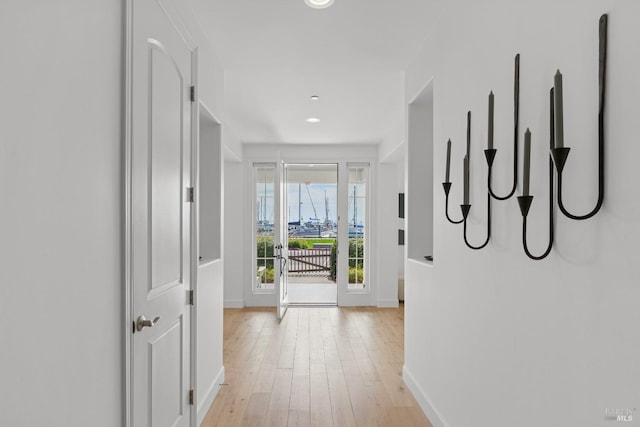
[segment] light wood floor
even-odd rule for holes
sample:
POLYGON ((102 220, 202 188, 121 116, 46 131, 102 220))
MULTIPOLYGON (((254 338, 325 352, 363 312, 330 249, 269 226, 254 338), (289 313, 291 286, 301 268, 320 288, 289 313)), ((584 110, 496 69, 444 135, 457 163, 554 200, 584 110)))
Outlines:
POLYGON ((431 426, 401 378, 403 359, 403 306, 397 309, 357 308, 290 308, 282 322, 278 324, 274 309, 226 309, 224 316, 224 348, 225 382, 204 421, 204 427, 223 426, 431 426))

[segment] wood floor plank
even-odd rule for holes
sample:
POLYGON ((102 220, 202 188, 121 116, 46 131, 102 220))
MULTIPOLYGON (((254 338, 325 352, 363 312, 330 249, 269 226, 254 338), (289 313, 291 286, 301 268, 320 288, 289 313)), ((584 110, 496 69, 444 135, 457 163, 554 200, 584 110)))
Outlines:
POLYGON ((252 392, 270 392, 273 390, 277 366, 275 364, 267 363, 263 363, 260 367, 253 387, 252 392))
POLYGON ((388 411, 384 421, 384 425, 389 426, 396 425, 406 427, 432 427, 432 425, 421 410, 415 406, 408 407, 394 407, 388 411))
POLYGON ((329 385, 326 370, 317 369, 310 373, 310 425, 320 427, 329 426, 333 426, 333 420, 331 403, 329 389, 329 385))
POLYGON ((332 411, 333 426, 345 427, 356 426, 356 421, 354 416, 345 378, 341 370, 332 370, 327 372, 329 388, 329 393, 332 411))
POLYGON ((265 426, 316 426, 320 427, 341 426, 407 426, 432 427, 402 380, 404 336, 404 312, 402 307, 394 309, 381 309, 368 307, 348 308, 308 308, 290 307, 282 322, 277 320, 274 309, 252 308, 225 310, 224 341, 225 385, 220 391, 203 422, 202 427, 265 426))
POLYGON ((293 426, 310 426, 310 377, 308 371, 305 375, 300 374, 292 376, 291 394, 289 406, 289 412, 288 425, 293 426))
POLYGON ((292 369, 277 369, 275 376, 273 388, 270 399, 268 409, 263 415, 264 418, 266 414, 266 425, 274 427, 282 427, 287 425, 290 407, 291 390, 292 380, 292 369))
POLYGON ((266 426, 265 413, 267 412, 271 398, 271 393, 261 392, 263 393, 253 393, 251 396, 244 414, 241 425, 249 427, 266 426))

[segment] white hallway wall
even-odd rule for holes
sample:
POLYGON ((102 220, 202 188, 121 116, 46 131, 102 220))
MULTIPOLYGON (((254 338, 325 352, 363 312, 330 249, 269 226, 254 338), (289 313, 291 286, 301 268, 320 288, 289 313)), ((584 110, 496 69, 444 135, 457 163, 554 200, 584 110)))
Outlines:
MULTIPOLYGON (((398 218, 398 193, 406 193, 406 175, 407 147, 405 131, 407 118, 405 114, 391 125, 388 133, 379 145, 378 149, 381 166, 380 189, 380 198, 383 204, 389 204, 395 206, 394 208, 381 209, 380 216, 380 224, 386 224, 380 235, 380 259, 385 261, 380 263, 379 269, 381 282, 390 284, 397 283, 399 278, 404 278, 404 268, 405 246, 398 245, 398 231, 392 227, 386 227, 387 224, 397 224, 397 229, 406 230, 405 219, 398 218), (386 169, 388 175, 384 175, 382 165, 386 165, 391 168, 386 169), (397 267, 393 268, 389 263, 396 262, 397 267), (395 182, 395 189, 391 187, 395 182), (395 172, 395 176, 391 175, 395 172)), ((399 287, 394 294, 390 287, 385 291, 395 299, 404 298, 399 287)))
POLYGON ((110 427, 122 424, 122 323, 121 200, 122 175, 121 170, 122 2, 82 1, 52 2, 7 0, 0 5, 0 35, 3 39, 2 56, 6 62, 0 72, 0 113, 3 118, 0 128, 0 193, 6 204, 1 208, 0 292, 0 426, 86 426, 89 419, 94 426, 110 427))
POLYGON ((377 305, 381 307, 397 307, 399 303, 398 294, 398 264, 397 259, 398 247, 398 181, 397 163, 393 162, 383 162, 379 164, 378 196, 381 201, 378 212, 379 220, 378 232, 380 261, 377 266, 378 280, 380 284, 377 305))
POLYGON ((392 135, 380 144, 378 153, 382 156, 380 161, 379 200, 381 200, 379 214, 380 231, 379 252, 381 261, 378 267, 380 282, 384 284, 381 288, 380 299, 392 302, 391 306, 397 306, 401 295, 398 280, 404 276, 404 245, 398 245, 398 229, 405 230, 404 219, 399 218, 398 198, 400 193, 405 193, 404 163, 406 158, 406 143, 402 142, 403 134, 398 135, 392 135), (389 146, 391 151, 387 152, 389 146))
MULTIPOLYGON (((116 426, 123 423, 123 333, 122 198, 123 172, 122 168, 123 18, 123 2, 81 1, 52 2, 7 0, 0 3, 0 34, 3 40, 2 55, 8 65, 0 68, 0 114, 4 118, 0 127, 0 192, 6 204, 0 211, 0 271, 3 277, 0 292, 0 425, 16 427, 42 425, 57 427, 116 426)), ((224 73, 221 65, 203 40, 188 10, 181 10, 181 18, 199 44, 200 96, 218 119, 222 120, 224 73)), ((209 299, 201 302, 201 310, 211 310, 217 324, 200 325, 198 336, 213 343, 211 353, 199 354, 213 376, 222 370, 222 270, 208 272, 209 299)), ((202 377, 198 389, 207 390, 216 379, 202 377)))
POLYGON ((224 202, 225 220, 224 225, 226 236, 224 240, 225 256, 224 287, 224 308, 239 308, 244 306, 243 284, 246 264, 245 264, 242 250, 243 246, 243 169, 241 159, 230 147, 225 150, 225 187, 224 202))
POLYGON ((637 259, 637 243, 640 239, 640 206, 637 160, 640 155, 637 134, 640 57, 638 51, 640 5, 635 1, 480 1, 460 0, 449 3, 416 63, 407 71, 407 102, 433 77, 435 98, 434 201, 434 268, 410 261, 406 264, 406 323, 405 378, 436 426, 555 427, 604 425, 605 408, 640 408, 640 264, 637 259), (577 222, 558 215, 554 250, 546 260, 536 262, 526 258, 521 245, 521 218, 516 200, 495 203, 493 241, 482 251, 468 250, 462 240, 460 226, 451 225, 445 220, 442 187, 446 140, 453 138, 452 175, 458 190, 452 189, 452 213, 459 217, 461 167, 465 141, 465 113, 472 109, 472 210, 469 236, 474 243, 483 240, 485 224, 485 162, 487 94, 492 89, 496 95, 496 157, 495 186, 501 193, 509 187, 511 146, 513 56, 521 52, 521 131, 530 126, 533 133, 531 189, 535 197, 529 220, 531 250, 541 252, 546 246, 548 186, 548 93, 556 67, 564 72, 566 141, 572 149, 565 171, 565 203, 577 212, 588 212, 597 198, 597 72, 598 20, 602 12, 609 12, 609 58, 608 63, 606 193, 604 208, 594 219, 577 222))

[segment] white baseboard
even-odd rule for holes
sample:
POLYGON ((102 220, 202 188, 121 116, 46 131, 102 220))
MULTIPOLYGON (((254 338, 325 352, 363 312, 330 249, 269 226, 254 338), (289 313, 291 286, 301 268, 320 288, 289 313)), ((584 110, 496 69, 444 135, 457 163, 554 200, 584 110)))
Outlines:
POLYGON ((378 300, 377 303, 377 307, 382 308, 394 308, 399 307, 399 300, 397 299, 393 299, 391 300, 378 300))
POLYGON ((197 413, 197 425, 200 426, 204 420, 205 417, 220 389, 222 384, 224 383, 225 371, 223 366, 217 375, 209 388, 205 393, 203 397, 198 404, 197 413))
POLYGON ((436 410, 427 395, 417 382, 406 366, 403 366, 403 380, 414 396, 419 405, 433 426, 434 427, 447 427, 447 426, 439 412, 436 410))
POLYGON ((243 308, 245 307, 244 302, 243 300, 225 300, 224 303, 224 308, 243 308))

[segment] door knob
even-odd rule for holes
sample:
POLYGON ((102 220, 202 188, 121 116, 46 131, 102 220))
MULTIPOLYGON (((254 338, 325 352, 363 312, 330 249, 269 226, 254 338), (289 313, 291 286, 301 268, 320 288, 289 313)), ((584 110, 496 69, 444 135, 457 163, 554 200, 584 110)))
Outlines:
POLYGON ((146 319, 144 315, 140 315, 137 319, 136 324, 136 330, 141 332, 143 328, 148 327, 152 327, 159 321, 160 317, 156 317, 154 320, 146 319))

